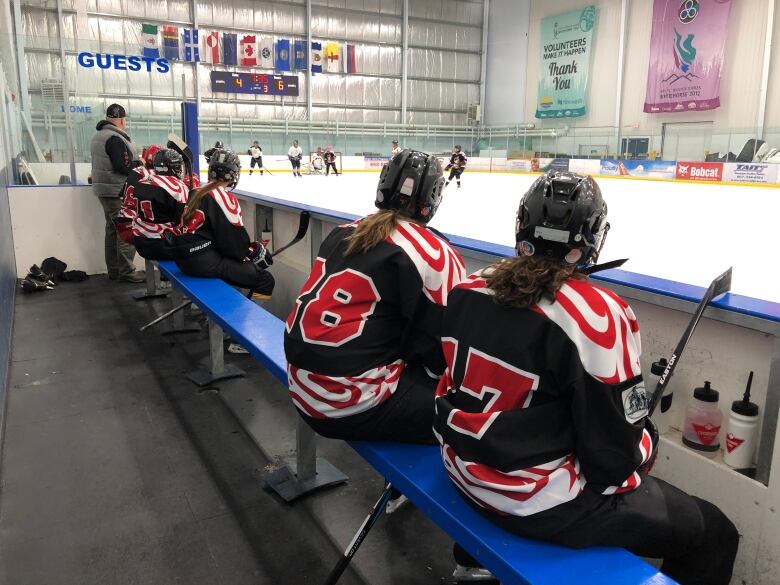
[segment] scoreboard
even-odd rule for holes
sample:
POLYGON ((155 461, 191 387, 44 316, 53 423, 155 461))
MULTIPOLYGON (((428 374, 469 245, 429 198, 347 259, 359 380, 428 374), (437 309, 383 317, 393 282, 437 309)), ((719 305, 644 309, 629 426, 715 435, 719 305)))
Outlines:
POLYGON ((263 95, 299 96, 298 76, 223 71, 211 71, 210 75, 212 92, 240 93, 263 95))

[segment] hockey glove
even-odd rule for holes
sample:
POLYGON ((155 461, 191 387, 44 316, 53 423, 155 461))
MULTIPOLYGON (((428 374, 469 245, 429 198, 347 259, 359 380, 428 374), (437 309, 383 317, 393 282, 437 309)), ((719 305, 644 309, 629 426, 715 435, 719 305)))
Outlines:
POLYGON ((650 436, 652 443, 652 451, 647 461, 639 467, 637 471, 640 475, 644 476, 649 474, 654 466, 657 457, 660 437, 656 426, 649 417, 649 416, 645 418, 645 429, 650 436))
POLYGON ((36 292, 40 292, 48 290, 53 290, 53 287, 45 283, 35 279, 31 278, 26 278, 20 281, 20 285, 23 292, 28 293, 36 292))
POLYGON ((453 164, 449 163, 451 164, 449 164, 443 169, 446 171, 450 170, 451 168, 452 170, 453 164))
POLYGON ((273 259, 271 255, 262 243, 258 242, 252 242, 250 245, 250 250, 249 259, 258 269, 265 270, 273 264, 273 259))

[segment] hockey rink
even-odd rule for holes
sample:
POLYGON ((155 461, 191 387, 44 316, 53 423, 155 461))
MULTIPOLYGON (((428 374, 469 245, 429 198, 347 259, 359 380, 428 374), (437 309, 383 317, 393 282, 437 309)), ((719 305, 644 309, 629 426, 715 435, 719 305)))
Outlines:
MULTIPOLYGON (((706 287, 712 279, 730 266, 734 267, 732 292, 760 299, 780 302, 780 277, 777 266, 780 249, 775 221, 780 215, 780 188, 717 184, 601 178, 597 180, 608 205, 611 228, 600 259, 604 261, 626 257, 630 259, 622 268, 633 272, 706 287)), ((467 172, 463 176, 460 190, 453 182, 446 188, 444 200, 431 225, 445 233, 508 246, 514 246, 515 215, 520 198, 538 175, 467 172)), ((314 175, 295 179, 291 174, 275 171, 273 175, 243 175, 238 189, 351 214, 363 215, 372 212, 378 172, 355 172, 329 177, 314 175)))

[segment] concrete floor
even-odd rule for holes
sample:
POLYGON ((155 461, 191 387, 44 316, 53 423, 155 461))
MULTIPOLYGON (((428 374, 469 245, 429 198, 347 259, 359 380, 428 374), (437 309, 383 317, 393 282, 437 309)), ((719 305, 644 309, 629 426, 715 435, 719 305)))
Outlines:
MULTIPOLYGON (((0 585, 215 584, 316 584, 322 581, 381 490, 382 481, 345 443, 322 441, 319 450, 351 478, 348 484, 321 492, 292 505, 263 490, 263 470, 293 451, 295 414, 284 389, 248 356, 227 357, 249 374, 202 391, 181 375, 207 355, 206 333, 166 337, 153 330, 141 335, 137 327, 168 306, 166 300, 134 302, 130 295, 139 288, 95 276, 80 284, 64 283, 53 291, 16 298, 6 430, 0 473, 0 585), (252 430, 263 449, 259 449, 219 398, 222 392, 240 393, 255 414, 252 430)), ((370 534, 341 584, 434 584, 451 570, 449 539, 411 507, 381 521, 370 534)))

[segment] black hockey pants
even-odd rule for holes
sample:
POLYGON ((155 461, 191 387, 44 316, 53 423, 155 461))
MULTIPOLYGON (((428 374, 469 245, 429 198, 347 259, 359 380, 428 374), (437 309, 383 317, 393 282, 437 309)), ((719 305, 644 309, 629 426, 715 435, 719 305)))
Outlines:
POLYGON ((407 366, 401 376, 396 390, 392 396, 381 404, 365 412, 338 419, 315 419, 298 412, 315 432, 325 437, 344 440, 381 440, 428 444, 433 444, 435 440, 432 429, 433 425, 435 391, 438 381, 428 376, 423 368, 407 366))
POLYGON ((328 176, 330 172, 331 167, 332 168, 335 175, 339 174, 337 170, 335 162, 328 162, 330 163, 325 163, 325 172, 326 176, 328 176))
POLYGON ((461 176, 463 173, 465 169, 460 167, 452 167, 449 176, 447 180, 448 182, 453 180, 453 178, 457 179, 459 181, 461 176))
MULTIPOLYGON (((574 548, 583 548, 597 545, 622 547, 639 556, 663 559, 662 572, 683 585, 729 585, 739 542, 739 535, 735 526, 716 506, 702 499, 692 496, 657 478, 646 476, 637 490, 620 495, 604 496, 587 489, 575 500, 525 518, 501 516, 480 508, 476 509, 496 524, 509 531, 527 537, 544 540, 574 548)), ((456 545, 455 558, 461 564, 475 566, 464 551, 456 545)))
POLYGON ((258 158, 251 157, 250 160, 250 176, 252 173, 254 168, 257 166, 259 169, 260 174, 263 175, 263 166, 262 157, 258 157, 258 158))
POLYGON ((268 271, 258 269, 252 262, 241 262, 221 256, 217 251, 210 247, 197 255, 175 260, 178 266, 185 273, 192 276, 220 278, 229 284, 240 288, 249 289, 251 292, 270 296, 274 288, 275 281, 273 277, 268 271))
POLYGON ((134 245, 139 255, 148 260, 174 260, 173 249, 165 244, 164 240, 155 238, 149 238, 134 236, 134 245))

